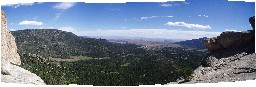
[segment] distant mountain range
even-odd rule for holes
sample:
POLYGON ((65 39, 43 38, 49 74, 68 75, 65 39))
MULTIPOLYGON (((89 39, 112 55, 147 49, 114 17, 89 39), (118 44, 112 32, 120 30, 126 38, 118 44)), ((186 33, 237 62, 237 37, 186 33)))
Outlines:
POLYGON ((180 45, 186 48, 190 48, 199 49, 206 49, 205 45, 203 43, 204 39, 206 39, 206 37, 202 38, 189 40, 184 41, 176 42, 175 43, 180 45))
MULTIPOLYGON (((142 45, 152 47, 181 47, 185 48, 202 49, 206 49, 205 45, 203 44, 203 40, 207 38, 206 37, 202 38, 189 40, 173 39, 154 38, 150 38, 136 37, 131 37, 115 36, 89 36, 89 37, 90 37, 93 38, 101 39, 105 39, 110 42, 122 43, 123 44, 129 43, 138 45, 142 45)), ((89 38, 88 37, 88 36, 82 36, 81 37, 89 38)))
POLYGON ((80 36, 82 37, 86 37, 99 39, 114 40, 136 40, 151 41, 162 42, 162 41, 174 43, 173 42, 185 41, 182 39, 172 39, 158 38, 152 38, 138 37, 132 37, 118 36, 80 36))

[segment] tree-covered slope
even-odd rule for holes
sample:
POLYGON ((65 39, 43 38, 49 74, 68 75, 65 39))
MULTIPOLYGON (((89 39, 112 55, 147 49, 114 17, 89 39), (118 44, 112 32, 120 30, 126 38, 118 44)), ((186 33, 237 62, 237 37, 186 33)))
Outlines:
POLYGON ((102 57, 111 56, 111 54, 119 54, 122 52, 130 53, 128 52, 133 51, 139 51, 136 45, 130 44, 123 45, 114 43, 106 42, 107 41, 103 39, 85 38, 79 37, 72 33, 55 29, 28 29, 26 30, 12 31, 12 34, 15 36, 17 45, 20 49, 17 51, 21 54, 28 53, 39 54, 42 56, 46 57, 63 58, 69 58, 69 56, 76 56, 83 55, 95 57, 102 57))
POLYGON ((182 48, 173 48, 167 47, 159 49, 151 50, 146 50, 136 45, 132 44, 121 44, 108 42, 104 39, 82 38, 75 35, 70 32, 63 31, 51 29, 30 29, 28 30, 13 31, 12 34, 15 36, 19 54, 21 55, 22 67, 38 75, 44 80, 46 84, 70 84, 95 85, 142 85, 165 84, 170 82, 175 81, 181 77, 185 78, 189 78, 193 71, 200 63, 205 54, 204 52, 193 50, 186 50, 182 48), (82 58, 86 58, 91 57, 87 60, 81 60, 69 62, 65 61, 52 61, 51 58, 61 58, 65 59, 72 58, 78 56, 82 58))

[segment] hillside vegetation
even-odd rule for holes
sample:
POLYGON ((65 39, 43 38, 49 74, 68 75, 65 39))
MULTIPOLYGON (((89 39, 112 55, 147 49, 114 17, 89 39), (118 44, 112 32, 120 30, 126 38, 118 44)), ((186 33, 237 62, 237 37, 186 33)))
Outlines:
POLYGON ((12 33, 16 39, 18 49, 18 53, 20 54, 22 63, 22 67, 36 74, 42 78, 46 84, 70 84, 97 85, 142 85, 165 84, 175 81, 180 78, 189 78, 195 68, 197 68, 202 60, 206 56, 206 52, 202 51, 196 51, 196 49, 188 50, 183 49, 185 48, 176 48, 166 47, 159 49, 150 50, 146 50, 134 44, 121 44, 117 43, 109 42, 103 39, 85 38, 79 37, 70 32, 61 31, 56 29, 28 29, 26 30, 12 31, 12 33), (66 60, 73 59, 77 61, 57 61, 53 58, 60 60, 66 60))

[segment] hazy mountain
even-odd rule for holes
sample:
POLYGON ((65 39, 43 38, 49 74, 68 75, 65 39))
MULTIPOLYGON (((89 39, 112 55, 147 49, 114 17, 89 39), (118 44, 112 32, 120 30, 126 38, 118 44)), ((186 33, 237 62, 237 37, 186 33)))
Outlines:
POLYGON ((186 48, 190 48, 199 49, 206 49, 205 44, 204 46, 203 42, 206 37, 202 38, 189 40, 184 41, 176 42, 175 43, 180 45, 186 48))

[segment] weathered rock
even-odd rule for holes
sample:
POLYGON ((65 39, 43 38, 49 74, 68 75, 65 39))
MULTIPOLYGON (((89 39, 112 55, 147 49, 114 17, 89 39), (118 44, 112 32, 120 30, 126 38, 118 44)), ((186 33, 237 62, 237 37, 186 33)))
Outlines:
POLYGON ((1 48, 1 73, 8 74, 9 74, 10 69, 9 71, 8 69, 9 65, 8 64, 10 63, 18 65, 22 64, 21 63, 19 54, 17 53, 17 49, 15 41, 15 39, 12 35, 7 29, 7 25, 6 16, 2 10, 1 12, 1 20, 2 18, 1 25, 1 45, 2 43, 1 48))
POLYGON ((249 21, 253 29, 253 32, 252 30, 248 30, 243 32, 237 32, 229 31, 223 32, 216 38, 208 38, 204 40, 204 44, 208 49, 210 51, 216 51, 226 49, 234 48, 243 47, 247 45, 251 45, 253 44, 254 46, 255 42, 255 16, 249 18, 249 21))
POLYGON ((229 82, 232 81, 240 81, 251 80, 255 80, 256 78, 256 53, 252 54, 246 55, 246 53, 241 53, 227 58, 223 58, 219 60, 213 60, 211 67, 203 67, 201 66, 199 67, 195 70, 193 76, 195 77, 189 82, 194 83, 211 83, 227 81, 229 82))
MULTIPOLYGON (((194 71, 193 78, 189 83, 193 83, 210 82, 210 83, 215 82, 229 81, 254 80, 256 79, 256 61, 255 44, 255 35, 254 31, 250 30, 243 32, 224 32, 219 36, 216 38, 208 38, 204 40, 204 42, 205 46, 209 49, 210 53, 209 53, 207 58, 202 62, 202 66, 199 67, 194 71)), ((252 23, 251 19, 250 17, 250 23, 252 23)))
POLYGON ((222 49, 224 48, 220 45, 221 44, 217 42, 217 38, 206 38, 204 41, 205 46, 209 49, 208 50, 212 51, 222 49))
POLYGON ((255 16, 251 17, 250 16, 249 21, 250 23, 253 28, 254 31, 255 29, 255 16))
POLYGON ((28 84, 32 84, 41 85, 45 85, 44 81, 39 77, 35 74, 31 73, 31 72, 20 67, 15 65, 10 64, 10 67, 9 67, 11 71, 10 70, 11 75, 2 75, 1 77, 1 81, 4 82, 9 83, 13 83, 28 84))
POLYGON ((248 45, 250 45, 254 43, 254 37, 255 39, 254 32, 255 31, 248 31, 250 30, 242 32, 237 32, 229 31, 223 32, 216 38, 208 38, 204 40, 204 44, 208 49, 210 51, 216 51, 226 49, 241 47, 248 45))
POLYGON ((15 42, 15 38, 14 37, 7 28, 7 24, 5 12, 1 11, 1 20, 2 18, 1 25, 1 80, 2 82, 11 83, 17 83, 34 84, 45 84, 43 80, 41 78, 34 74, 16 65, 21 65, 21 62, 19 54, 17 52, 17 47, 15 42))

